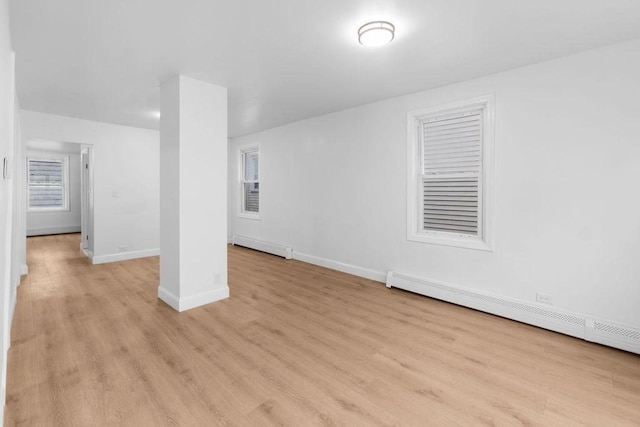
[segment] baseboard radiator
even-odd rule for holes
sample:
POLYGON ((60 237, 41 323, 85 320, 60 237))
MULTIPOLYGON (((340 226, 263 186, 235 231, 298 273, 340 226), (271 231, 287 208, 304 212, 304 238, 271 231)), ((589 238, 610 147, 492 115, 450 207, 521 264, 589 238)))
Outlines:
POLYGON ((231 240, 231 243, 234 245, 245 247, 256 250, 275 255, 282 257, 286 259, 292 259, 293 253, 292 248, 287 247, 280 245, 240 236, 234 235, 231 240))
POLYGON ((640 354, 640 330, 632 327, 611 322, 537 303, 533 303, 456 286, 426 280, 390 271, 387 275, 386 287, 401 289, 507 318, 547 329, 593 342, 635 353, 640 354))

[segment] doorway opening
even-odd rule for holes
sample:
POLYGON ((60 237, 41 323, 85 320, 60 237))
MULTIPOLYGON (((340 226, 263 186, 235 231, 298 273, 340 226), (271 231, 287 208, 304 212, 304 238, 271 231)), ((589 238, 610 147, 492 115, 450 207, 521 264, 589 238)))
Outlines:
POLYGON ((80 247, 85 255, 91 259, 93 252, 93 149, 91 145, 77 143, 40 140, 28 140, 26 146, 26 232, 27 236, 35 236, 74 233, 80 233, 80 247))

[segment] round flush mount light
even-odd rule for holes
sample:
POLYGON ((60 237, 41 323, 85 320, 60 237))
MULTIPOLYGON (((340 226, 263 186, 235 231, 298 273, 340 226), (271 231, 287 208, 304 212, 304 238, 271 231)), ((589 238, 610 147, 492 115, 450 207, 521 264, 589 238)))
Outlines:
POLYGON ((386 44, 390 42, 394 39, 395 31, 395 26, 389 22, 385 21, 374 21, 362 25, 358 30, 358 39, 359 43, 365 46, 378 46, 386 44))

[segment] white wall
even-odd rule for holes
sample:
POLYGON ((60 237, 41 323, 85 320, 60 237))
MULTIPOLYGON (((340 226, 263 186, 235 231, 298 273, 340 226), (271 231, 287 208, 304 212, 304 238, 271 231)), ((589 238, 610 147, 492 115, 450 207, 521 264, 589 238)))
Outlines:
POLYGON ((160 127, 161 191, 161 247, 159 297, 180 312, 229 297, 229 290, 227 284, 227 123, 227 89, 180 75, 176 75, 162 84, 160 89, 161 119, 160 127))
POLYGON ((19 111, 19 104, 16 95, 14 106, 14 110, 13 173, 12 179, 13 183, 13 206, 11 230, 12 239, 11 256, 11 276, 9 322, 9 331, 10 333, 14 310, 17 303, 17 287, 19 286, 22 275, 27 274, 26 253, 26 219, 22 207, 25 206, 25 194, 22 190, 26 184, 25 169, 25 164, 22 160, 24 151, 22 144, 19 111))
POLYGON ((65 211, 27 211, 27 235, 31 236, 62 233, 80 232, 81 228, 81 195, 80 191, 81 169, 81 163, 79 151, 81 146, 77 144, 78 148, 76 153, 64 152, 58 152, 38 150, 27 150, 26 154, 27 158, 34 158, 55 159, 63 157, 68 160, 69 175, 68 180, 69 204, 69 210, 65 211))
POLYGON ((384 101, 314 118, 230 141, 229 233, 289 246, 298 252, 384 273, 390 270, 533 302, 537 291, 552 295, 554 306, 640 328, 640 219, 640 203, 637 174, 640 151, 638 140, 640 113, 640 39, 438 89, 384 101), (406 241, 406 112, 492 93, 496 95, 496 124, 495 252, 487 252, 406 241), (237 146, 261 143, 261 221, 237 217, 237 146))
POLYGON ((93 149, 94 169, 94 223, 93 260, 97 263, 159 254, 159 135, 157 131, 109 124, 22 110, 21 114, 23 141, 40 140, 72 142, 91 145, 93 149))
POLYGON ((13 309, 15 302, 15 290, 19 277, 21 259, 20 254, 20 249, 16 243, 20 240, 17 234, 19 222, 15 215, 16 207, 16 186, 15 172, 20 152, 16 148, 16 139, 20 133, 16 126, 19 122, 16 109, 17 101, 15 94, 14 69, 14 56, 12 51, 9 30, 9 24, 8 1, 0 0, 0 420, 3 419, 6 388, 6 381, 7 353, 9 346, 9 338, 13 309), (4 176, 3 171, 4 158, 6 159, 9 173, 4 176))

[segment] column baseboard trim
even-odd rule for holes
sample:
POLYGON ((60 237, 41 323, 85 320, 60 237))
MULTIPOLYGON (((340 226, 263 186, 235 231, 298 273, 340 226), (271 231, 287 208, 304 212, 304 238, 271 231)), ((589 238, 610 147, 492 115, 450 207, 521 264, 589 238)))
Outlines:
POLYGON ((187 297, 180 298, 165 289, 162 286, 158 286, 158 298, 177 311, 182 312, 221 300, 225 299, 229 297, 229 288, 226 286, 210 291, 187 297))
POLYGON ((95 264, 101 264, 106 263, 123 261, 140 258, 150 257, 155 256, 159 256, 160 252, 159 248, 154 248, 150 249, 124 252, 112 254, 100 255, 91 255, 92 263, 95 264))

